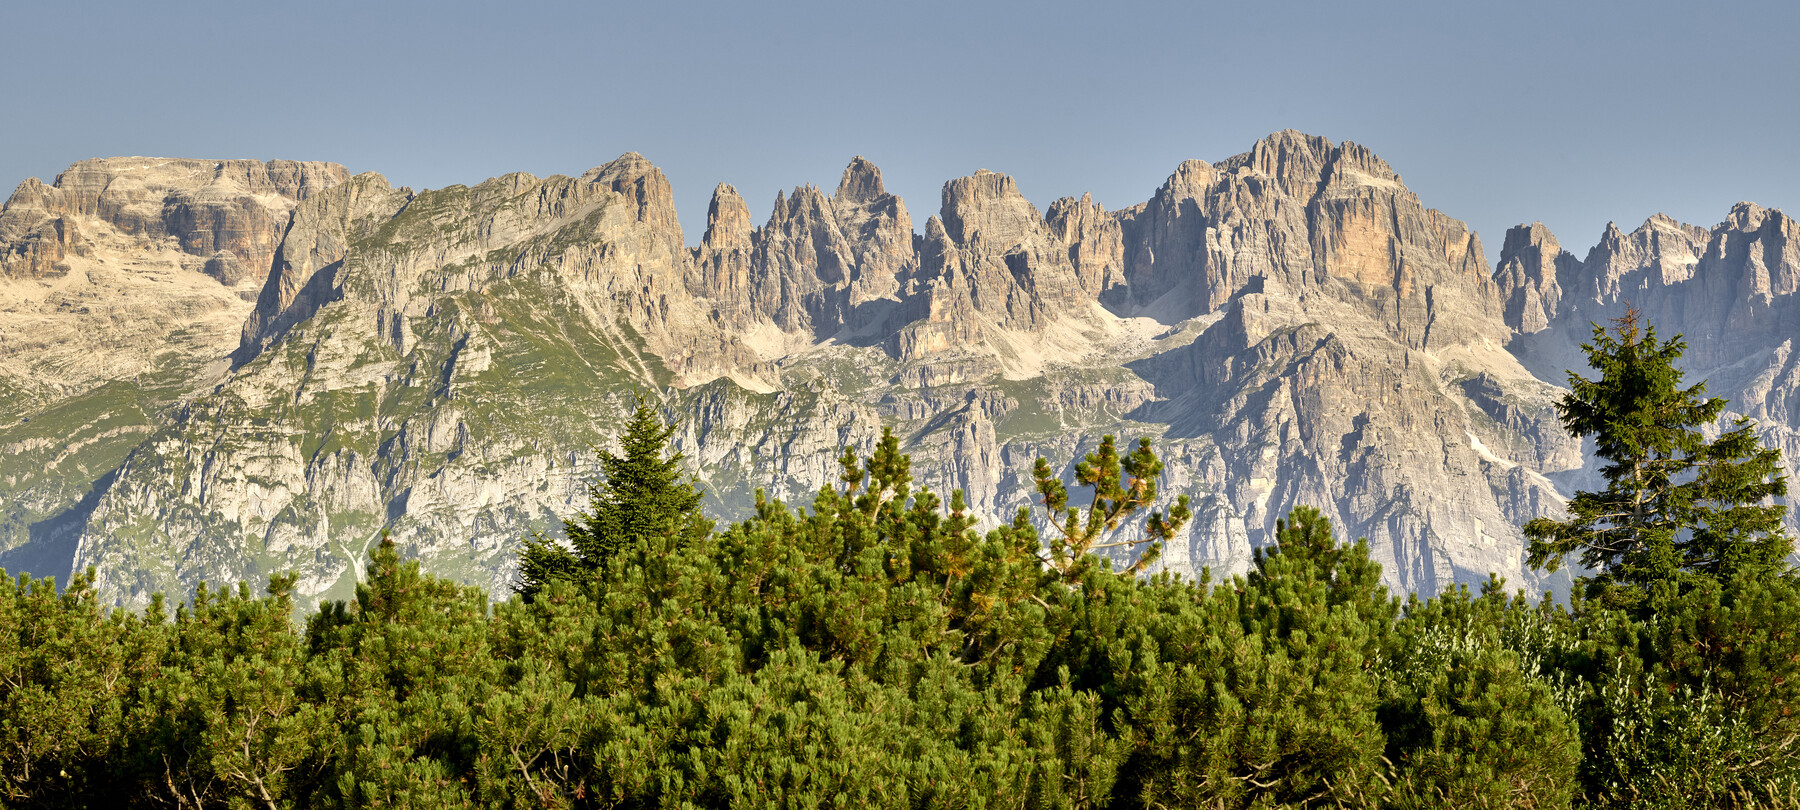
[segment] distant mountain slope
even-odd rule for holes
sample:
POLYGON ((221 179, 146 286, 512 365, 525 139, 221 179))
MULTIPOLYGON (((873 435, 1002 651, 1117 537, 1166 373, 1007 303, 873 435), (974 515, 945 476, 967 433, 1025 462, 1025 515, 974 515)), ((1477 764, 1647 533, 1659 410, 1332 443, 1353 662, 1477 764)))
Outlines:
MULTIPOLYGON (((659 398, 722 517, 746 510, 755 488, 800 503, 833 477, 840 447, 869 448, 885 425, 902 435, 923 484, 965 490, 974 509, 995 520, 1031 503, 1028 468, 1039 454, 1065 466, 1108 433, 1155 437, 1168 464, 1164 492, 1195 495, 1199 517, 1162 564, 1183 574, 1240 572, 1291 505, 1314 504, 1352 535, 1367 535, 1393 586, 1428 591, 1498 573, 1531 588, 1548 582, 1523 568, 1520 521, 1561 508, 1551 477, 1574 476, 1583 459, 1554 419, 1556 364, 1571 358, 1584 292, 1598 275, 1632 282, 1654 264, 1662 287, 1692 282, 1666 266, 1701 233, 1678 225, 1640 246, 1623 239, 1611 263, 1566 258, 1541 228, 1510 233, 1498 272, 1489 272, 1480 240, 1459 221, 1424 206, 1387 164, 1362 146, 1282 131, 1219 163, 1184 162, 1147 202, 1114 212, 1072 197, 1038 211, 1007 176, 985 171, 945 183, 940 208, 919 229, 869 161, 853 159, 833 193, 809 186, 781 194, 760 227, 734 188, 719 186, 698 248, 686 249, 666 178, 634 153, 575 178, 508 175, 476 185, 415 193, 370 174, 294 185, 278 239, 222 237, 201 218, 162 217, 164 248, 117 240, 89 248, 93 263, 135 267, 155 255, 224 293, 205 340, 168 343, 166 333, 118 337, 124 355, 164 352, 158 374, 74 360, 61 343, 15 354, 47 369, 0 377, 23 392, 12 415, 0 414, 1 565, 49 572, 94 565, 109 595, 136 604, 155 590, 185 594, 197 583, 297 570, 307 597, 346 595, 370 541, 387 529, 432 571, 500 590, 511 580, 516 541, 580 507, 595 457, 634 395, 659 398), (220 250, 257 273, 205 275, 220 250)), ((58 240, 31 181, 0 216, 1 296, 29 293, 58 240)), ((1761 317, 1728 302, 1742 290, 1713 285, 1724 319, 1761 317)), ((163 197, 185 200, 220 182, 197 173, 163 197)), ((78 331, 81 316, 38 307, 30 314, 78 331)), ((1763 267, 1795 268, 1768 237, 1763 267)), ((1772 268, 1767 307, 1792 291, 1772 268)), ((124 164, 113 184, 153 186, 124 164)))
POLYGON ((183 395, 207 387, 229 368, 224 362, 286 230, 292 208, 348 178, 344 167, 323 163, 112 158, 77 162, 48 186, 34 179, 22 183, 0 211, 0 567, 66 575, 96 481, 108 480, 123 459, 183 395))

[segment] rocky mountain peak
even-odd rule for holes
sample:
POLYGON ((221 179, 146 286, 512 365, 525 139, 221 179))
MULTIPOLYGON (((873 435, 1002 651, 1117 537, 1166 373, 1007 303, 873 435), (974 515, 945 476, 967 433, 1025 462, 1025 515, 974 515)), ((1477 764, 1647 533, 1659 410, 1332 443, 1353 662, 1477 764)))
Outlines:
POLYGON ((1321 136, 1308 135, 1291 129, 1274 133, 1258 141, 1249 152, 1227 161, 1233 168, 1244 167, 1275 180, 1286 195, 1297 196, 1309 195, 1308 183, 1316 184, 1323 168, 1334 147, 1330 140, 1321 136))
POLYGON ((238 331, 265 278, 294 208, 341 185, 349 176, 341 165, 315 162, 122 157, 79 161, 57 175, 54 185, 31 179, 21 183, 0 212, 0 383, 0 414, 26 406, 38 392, 75 397, 102 383, 167 372, 178 385, 190 385, 238 343, 238 331))
POLYGON ((1754 203, 1745 201, 1740 201, 1733 206, 1727 216, 1725 221, 1728 226, 1741 231, 1755 230, 1760 227, 1769 214, 1769 211, 1754 203))
MULTIPOLYGON (((917 264, 912 221, 901 197, 885 192, 880 171, 872 162, 858 155, 846 168, 831 204, 837 213, 839 230, 851 245, 857 268, 848 304, 856 307, 873 300, 894 298, 899 291, 900 277, 917 264)), ((863 316, 854 316, 848 325, 860 329, 871 325, 863 316)))
POLYGON ((1190 159, 1182 162, 1158 190, 1155 197, 1162 200, 1202 199, 1216 180, 1216 172, 1213 166, 1205 161, 1194 159, 1190 159))
POLYGON ((1089 295, 1105 303, 1115 303, 1125 295, 1126 281, 1124 275, 1124 234, 1120 217, 1107 212, 1104 207, 1094 202, 1090 193, 1084 193, 1080 198, 1064 197, 1053 202, 1044 216, 1051 236, 1057 243, 1064 246, 1080 285, 1089 295))
POLYGON ((1514 332, 1525 334, 1546 330, 1557 313, 1562 299, 1561 279, 1572 278, 1580 264, 1573 255, 1563 250, 1553 234, 1540 221, 1527 225, 1518 225, 1508 230, 1494 276, 1503 305, 1503 318, 1514 332))
POLYGON ((1351 141, 1345 141, 1334 149, 1328 147, 1330 141, 1326 141, 1327 147, 1325 171, 1329 182, 1332 177, 1350 172, 1354 172, 1381 181, 1387 181, 1403 185, 1402 178, 1381 158, 1368 148, 1351 141))
POLYGON ((1709 238, 1705 229, 1685 225, 1661 214, 1651 217, 1631 233, 1625 233, 1610 221, 1599 241, 1582 262, 1583 270, 1579 290, 1584 299, 1598 303, 1608 303, 1631 297, 1635 291, 1646 289, 1648 285, 1666 286, 1690 279, 1709 238))
POLYGON ((886 194, 880 171, 873 163, 859 155, 855 157, 845 169, 833 198, 835 202, 868 203, 886 194))
POLYGON ((709 205, 707 225, 702 241, 702 251, 715 251, 733 249, 747 250, 750 246, 754 230, 748 205, 733 185, 721 183, 716 187, 709 205))
POLYGON ((582 181, 605 186, 635 202, 637 221, 661 232, 670 233, 679 238, 681 233, 674 205, 672 187, 663 172, 637 152, 628 152, 613 161, 589 170, 581 176, 582 181))
POLYGON ((947 234, 959 244, 966 244, 980 234, 982 239, 993 245, 1013 245, 1042 222, 1039 212, 1019 191, 1015 180, 1008 175, 981 169, 974 174, 949 181, 943 186, 940 216, 947 234))
POLYGON ((1765 320, 1774 313, 1759 310, 1772 305, 1777 298, 1785 298, 1800 290, 1800 224, 1778 209, 1765 209, 1753 203, 1741 202, 1732 208, 1725 220, 1713 232, 1699 260, 1696 275, 1707 274, 1706 281, 1718 288, 1714 293, 1748 303, 1750 308, 1733 316, 1739 327, 1750 328, 1753 322, 1765 320))
POLYGON ((1084 193, 1080 198, 1070 197, 1063 197, 1053 201, 1045 214, 1045 221, 1054 235, 1060 240, 1072 242, 1084 225, 1092 221, 1108 217, 1104 207, 1094 203, 1091 193, 1084 193))
POLYGON ((1539 249, 1553 248, 1560 249, 1560 246, 1552 232, 1539 220, 1528 225, 1522 224, 1508 229, 1503 243, 1502 257, 1528 248, 1539 249))
POLYGON ((1247 152, 1210 165, 1195 161, 1182 164, 1143 208, 1122 214, 1128 244, 1123 268, 1130 290, 1124 309, 1172 322, 1213 312, 1246 290, 1284 291, 1299 296, 1316 293, 1357 306, 1408 345, 1423 348, 1467 343, 1498 327, 1498 298, 1478 238, 1461 222, 1424 207, 1386 162, 1364 147, 1350 142, 1338 147, 1325 138, 1286 131, 1269 135, 1247 152))
POLYGON ((54 186, 47 185, 35 177, 30 177, 20 183, 6 203, 0 209, 16 207, 43 207, 50 204, 50 196, 59 194, 54 186))

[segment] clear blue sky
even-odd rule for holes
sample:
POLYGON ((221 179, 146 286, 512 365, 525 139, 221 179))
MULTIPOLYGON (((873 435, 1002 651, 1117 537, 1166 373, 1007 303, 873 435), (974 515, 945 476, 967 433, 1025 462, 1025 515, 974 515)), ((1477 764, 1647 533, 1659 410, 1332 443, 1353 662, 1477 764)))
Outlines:
POLYGON ((713 184, 736 184, 762 221, 778 189, 811 182, 831 188, 851 155, 872 158, 922 226, 944 180, 983 168, 1010 173, 1036 204, 1089 190, 1110 209, 1145 200, 1183 158, 1225 159, 1271 131, 1292 128, 1367 145, 1388 160, 1427 204, 1474 224, 1494 261, 1506 226, 1541 218, 1580 256, 1610 219, 1630 229, 1656 211, 1711 226, 1740 198, 1800 214, 1800 13, 1795 4, 1348 2, 1127 3, 735 3, 233 2, 12 2, 0 13, 7 106, 0 132, 0 185, 53 174, 79 158, 120 155, 326 159, 418 188, 473 182, 509 171, 575 174, 630 150, 644 153, 671 177, 689 243, 698 241, 713 184))

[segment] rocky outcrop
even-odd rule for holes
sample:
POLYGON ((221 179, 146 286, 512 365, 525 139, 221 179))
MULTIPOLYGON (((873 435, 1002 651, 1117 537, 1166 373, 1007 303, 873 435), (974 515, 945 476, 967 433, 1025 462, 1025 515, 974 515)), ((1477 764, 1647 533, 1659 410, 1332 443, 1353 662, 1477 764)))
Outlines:
POLYGON ((1354 533, 1366 536, 1393 585, 1426 593, 1503 570, 1516 581, 1534 582, 1522 564, 1523 540, 1494 492, 1554 505, 1557 491, 1541 473, 1580 465, 1580 451, 1541 450, 1523 431, 1555 426, 1545 386, 1508 362, 1492 367, 1490 399, 1524 396, 1537 406, 1508 425, 1489 417, 1475 398, 1452 382, 1467 365, 1395 341, 1384 324, 1362 317, 1360 299, 1302 305, 1291 297, 1246 292, 1231 303, 1226 314, 1190 344, 1136 365, 1157 390, 1158 400, 1136 415, 1146 421, 1170 423, 1172 436, 1207 437, 1219 454, 1219 466, 1199 480, 1219 498, 1212 521, 1238 524, 1207 544, 1226 547, 1237 533, 1258 545, 1268 541, 1281 517, 1295 504, 1314 506, 1354 533))
POLYGON ((69 255, 91 255, 99 247, 94 241, 125 240, 144 245, 163 242, 192 258, 189 264, 229 287, 247 281, 258 287, 269 271, 271 257, 295 204, 348 179, 348 172, 336 164, 287 161, 208 161, 147 158, 110 158, 78 162, 58 176, 52 187, 30 178, 16 190, 0 217, 0 276, 39 277, 68 271, 57 266, 69 255))
POLYGON ((984 170, 944 185, 940 213, 926 221, 917 270, 904 281, 898 322, 904 324, 888 338, 889 351, 903 362, 971 354, 990 361, 1010 377, 1040 374, 1050 357, 1090 357, 1119 332, 1098 304, 1099 291, 1108 281, 1107 254, 1117 254, 1118 226, 1102 223, 1099 209, 1077 210, 1079 204, 1065 203, 1055 210, 1055 222, 1049 221, 1021 194, 1010 176, 984 170), (1077 258, 1084 262, 1085 275, 1075 266, 1077 258))
POLYGON ((68 168, 50 186, 33 179, 23 182, 0 212, 0 385, 40 403, 78 394, 103 383, 170 373, 189 376, 227 351, 266 275, 296 206, 341 184, 348 175, 340 165, 323 163, 112 158, 84 161, 68 168))
POLYGON ((1363 147, 1287 131, 1270 136, 1250 151, 1214 165, 1192 160, 1182 164, 1145 207, 1127 218, 1126 276, 1132 288, 1129 310, 1171 321, 1215 311, 1234 296, 1255 290, 1303 297, 1315 289, 1351 301, 1401 342, 1421 349, 1479 341, 1499 305, 1476 236, 1460 222, 1423 207, 1386 163, 1363 147))
POLYGON ((184 397, 217 383, 226 366, 219 359, 237 343, 240 328, 296 204, 328 192, 347 176, 341 166, 319 163, 112 158, 75 163, 50 186, 34 179, 23 182, 0 213, 0 568, 54 574, 66 581, 84 523, 124 459, 184 397))
POLYGON ((845 326, 858 333, 866 333, 883 325, 888 308, 868 304, 897 298, 901 278, 917 261, 913 224, 903 201, 885 190, 880 169, 859 155, 847 167, 832 198, 832 206, 838 217, 840 230, 853 247, 856 271, 849 295, 850 311, 845 326))
POLYGON ((1119 218, 1110 214, 1101 206, 1093 202, 1091 194, 1084 193, 1080 198, 1066 197, 1054 201, 1046 212, 1045 221, 1055 242, 1064 246, 1078 283, 1087 295, 1109 305, 1117 302, 1125 294, 1123 227, 1119 218))
POLYGON ((778 194, 766 225, 751 229, 748 209, 733 187, 720 185, 709 208, 707 232, 695 254, 696 282, 689 289, 712 302, 718 323, 738 333, 753 336, 751 343, 769 360, 848 330, 848 336, 864 335, 884 324, 892 302, 898 292, 899 276, 915 263, 911 220, 901 199, 885 191, 878 167, 858 156, 845 170, 836 192, 828 197, 813 185, 778 194))
POLYGON ((1508 230, 1495 275, 1507 325, 1516 332, 1529 334, 1544 331, 1558 315, 1562 297, 1561 279, 1574 277, 1579 261, 1560 247, 1554 236, 1539 222, 1529 226, 1521 225, 1508 230))
POLYGON ((293 325, 311 317, 338 293, 336 274, 349 251, 351 240, 365 237, 404 208, 413 197, 409 189, 394 190, 381 175, 372 173, 361 175, 326 192, 312 196, 298 207, 273 259, 272 268, 253 309, 244 324, 237 356, 241 361, 254 356, 293 325))
POLYGON ((1709 237, 1705 229, 1681 224, 1658 213, 1629 234, 1622 233, 1613 223, 1609 223, 1599 242, 1583 262, 1578 285, 1573 286, 1582 301, 1608 302, 1689 280, 1709 237))
MULTIPOLYGON (((1800 329, 1800 224, 1782 212, 1740 202, 1712 229, 1683 224, 1658 213, 1628 234, 1610 223, 1582 262, 1560 259, 1554 269, 1563 294, 1546 326, 1538 331, 1518 330, 1513 352, 1540 377, 1558 379, 1569 370, 1592 377, 1578 345, 1591 339, 1594 325, 1606 326, 1631 306, 1663 337, 1680 334, 1688 345, 1682 363, 1690 381, 1706 380, 1708 393, 1731 401, 1721 424, 1742 415, 1755 421, 1766 443, 1782 449, 1790 478, 1799 470, 1800 416, 1789 404, 1800 389, 1792 364, 1792 349, 1800 329)), ((1515 263, 1510 253, 1502 257, 1500 277, 1515 263)), ((1790 529, 1800 529, 1800 521, 1790 514, 1790 529)))

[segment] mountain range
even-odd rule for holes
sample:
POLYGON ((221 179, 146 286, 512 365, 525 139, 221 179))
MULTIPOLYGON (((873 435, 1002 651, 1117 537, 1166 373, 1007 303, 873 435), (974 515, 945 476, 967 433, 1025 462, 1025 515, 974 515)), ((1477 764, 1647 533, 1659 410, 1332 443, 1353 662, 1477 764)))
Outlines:
POLYGON ((761 226, 732 186, 716 188, 698 246, 688 247, 663 172, 633 153, 574 177, 510 174, 478 184, 417 192, 327 163, 108 158, 74 164, 51 184, 27 179, 0 210, 0 568, 61 577, 94 566, 103 594, 124 604, 290 569, 309 599, 348 596, 372 543, 386 531, 429 571, 503 592, 514 579, 517 542, 582 509, 603 448, 640 397, 663 408, 716 517, 743 515, 758 489, 796 504, 833 479, 842 447, 868 451, 886 427, 900 436, 921 485, 958 490, 991 522, 1032 506, 1031 463, 1041 455, 1065 473, 1106 434, 1152 438, 1165 463, 1163 493, 1192 495, 1197 518, 1158 565, 1183 576, 1242 573, 1291 506, 1318 506, 1347 537, 1365 536, 1391 587, 1428 593, 1497 573, 1530 590, 1559 583, 1525 566, 1520 526, 1596 480, 1582 445, 1563 430, 1554 411, 1569 369, 1586 371, 1579 345, 1630 301, 1663 334, 1687 335, 1686 367, 1792 461, 1800 456, 1800 360, 1795 355, 1800 226, 1783 213, 1742 202, 1710 229, 1655 216, 1630 233, 1611 225, 1579 260, 1540 224, 1509 229, 1494 265, 1464 222, 1425 206, 1384 160, 1357 144, 1284 130, 1220 162, 1185 161, 1142 203, 1109 212, 1084 195, 1035 208, 1008 176, 984 170, 945 183, 937 211, 919 226, 870 161, 852 159, 834 191, 806 185, 778 195, 761 226))

